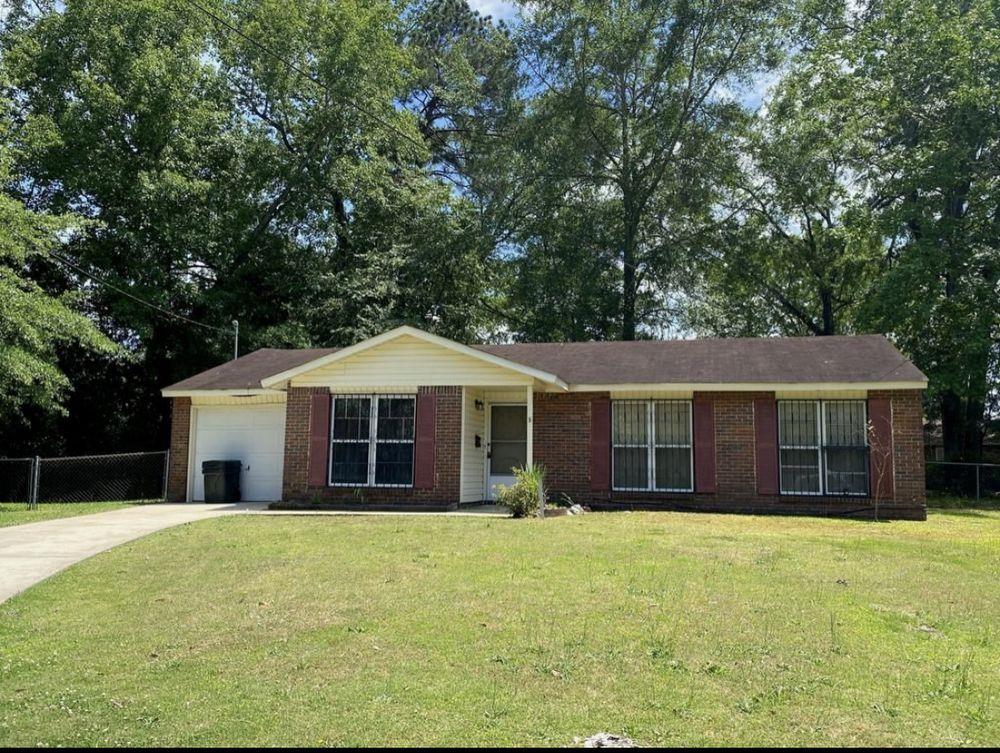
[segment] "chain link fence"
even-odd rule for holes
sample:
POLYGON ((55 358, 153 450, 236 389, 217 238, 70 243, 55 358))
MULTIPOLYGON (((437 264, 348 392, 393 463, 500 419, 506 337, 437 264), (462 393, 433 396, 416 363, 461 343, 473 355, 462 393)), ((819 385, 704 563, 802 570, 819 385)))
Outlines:
POLYGON ((69 503, 103 501, 165 500, 168 451, 48 458, 28 458, 0 459, 0 502, 22 502, 31 506, 47 503, 69 503))
POLYGON ((978 500, 991 499, 1000 501, 1000 464, 970 463, 935 461, 928 461, 926 465, 926 488, 929 494, 948 495, 978 500))

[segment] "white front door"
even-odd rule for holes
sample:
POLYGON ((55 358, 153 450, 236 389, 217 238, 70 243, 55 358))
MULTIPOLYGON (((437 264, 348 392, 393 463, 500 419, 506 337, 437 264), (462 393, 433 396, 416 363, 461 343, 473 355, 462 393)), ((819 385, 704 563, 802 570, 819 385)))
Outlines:
POLYGON ((281 499, 283 470, 285 405, 257 405, 249 406, 221 405, 217 406, 196 406, 194 420, 194 446, 192 466, 189 470, 193 501, 203 501, 205 497, 202 462, 208 460, 240 460, 242 464, 240 483, 242 501, 275 501, 281 499))
POLYGON ((489 438, 487 452, 487 498, 491 500, 496 498, 495 487, 499 485, 508 486, 514 484, 513 468, 525 466, 527 458, 527 409, 525 405, 497 404, 490 406, 489 429, 489 438))

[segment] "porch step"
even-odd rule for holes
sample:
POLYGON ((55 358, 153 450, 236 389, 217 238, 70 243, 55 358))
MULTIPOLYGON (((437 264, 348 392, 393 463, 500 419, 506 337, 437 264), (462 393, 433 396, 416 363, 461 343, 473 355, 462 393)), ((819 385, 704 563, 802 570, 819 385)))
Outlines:
POLYGON ((363 512, 450 512, 458 509, 458 503, 408 502, 375 502, 329 501, 316 502, 306 501, 282 501, 270 503, 269 509, 278 510, 321 510, 363 512))

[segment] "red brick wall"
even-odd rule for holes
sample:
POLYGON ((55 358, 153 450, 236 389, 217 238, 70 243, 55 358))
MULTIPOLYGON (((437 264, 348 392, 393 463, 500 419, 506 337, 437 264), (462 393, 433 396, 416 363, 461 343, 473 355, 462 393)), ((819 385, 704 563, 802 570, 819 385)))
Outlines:
POLYGON ((433 489, 344 487, 311 486, 308 482, 308 463, 311 395, 315 392, 325 392, 327 388, 290 388, 288 392, 285 445, 284 496, 286 500, 338 499, 374 502, 455 503, 459 501, 460 485, 462 387, 448 386, 444 387, 420 387, 419 392, 432 392, 437 393, 435 439, 435 483, 433 489))
POLYGON ((893 391, 870 391, 869 396, 887 398, 891 399, 895 502, 901 504, 912 503, 924 505, 926 500, 923 430, 923 405, 921 392, 916 390, 897 390, 893 391))
POLYGON ((292 388, 287 389, 284 454, 283 485, 283 499, 294 499, 306 497, 308 490, 308 458, 310 441, 311 397, 314 393, 328 392, 327 388, 320 387, 310 388, 292 388))
POLYGON ((533 410, 534 418, 532 451, 533 461, 546 467, 546 482, 549 488, 558 494, 565 493, 577 500, 592 494, 590 487, 590 443, 591 399, 600 396, 608 397, 608 393, 579 393, 535 393, 533 397, 533 410))
MULTIPOLYGON (((825 514, 870 516, 873 512, 870 501, 864 498, 854 498, 776 495, 764 496, 756 494, 755 441, 753 419, 753 399, 774 393, 754 392, 712 392, 703 394, 713 400, 716 435, 716 471, 717 491, 713 494, 684 494, 657 492, 592 492, 589 484, 590 400, 606 393, 535 393, 534 458, 547 468, 547 484, 551 495, 567 494, 578 502, 607 507, 637 507, 773 513, 825 514)), ((890 396, 892 401, 896 496, 892 502, 880 505, 879 514, 886 517, 923 518, 925 513, 921 393, 910 391, 872 392, 870 396, 890 396)))
POLYGON ((167 480, 167 500, 171 502, 185 502, 187 498, 187 479, 190 432, 191 399, 187 397, 171 398, 171 417, 170 450, 167 480))

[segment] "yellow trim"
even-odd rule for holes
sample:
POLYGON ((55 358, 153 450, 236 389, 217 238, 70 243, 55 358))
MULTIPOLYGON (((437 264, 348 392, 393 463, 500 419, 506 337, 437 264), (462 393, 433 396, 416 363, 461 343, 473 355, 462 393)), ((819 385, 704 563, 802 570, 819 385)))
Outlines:
POLYGON ((617 384, 571 384, 568 390, 572 392, 634 392, 649 391, 702 392, 711 391, 720 392, 727 391, 731 392, 760 391, 775 392, 779 391, 796 392, 844 390, 863 390, 926 389, 927 381, 899 381, 897 382, 878 382, 782 383, 639 383, 617 384))

